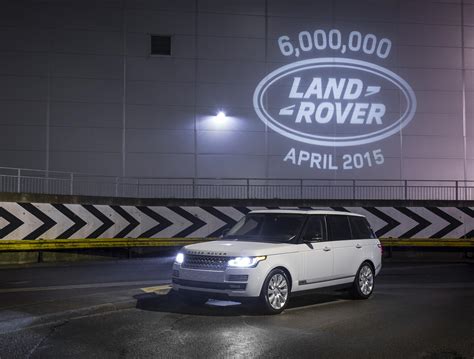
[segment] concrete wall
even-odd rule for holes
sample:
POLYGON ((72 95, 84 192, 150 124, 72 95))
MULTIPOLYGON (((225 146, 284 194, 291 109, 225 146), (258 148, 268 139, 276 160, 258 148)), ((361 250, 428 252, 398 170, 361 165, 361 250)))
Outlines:
MULTIPOLYGON (((30 203, 22 202, 0 202, 0 239, 32 239, 79 238, 129 238, 214 237, 219 236, 222 230, 234 224, 252 209, 265 209, 269 207, 230 206, 150 206, 30 203)), ((379 237, 408 238, 453 238, 474 237, 474 209, 469 207, 396 207, 380 206, 348 207, 313 207, 319 209, 349 211, 365 215, 376 233, 379 237)), ((280 207, 284 208, 299 208, 297 207, 280 207)))
MULTIPOLYGON (((320 1, 258 0, 235 1, 203 0, 150 1, 144 0, 4 1, 0 18, 0 166, 7 166, 69 171, 119 176, 353 178, 408 179, 474 179, 474 1, 389 0, 375 1, 324 0, 320 1), (286 64, 323 57, 362 60, 394 72, 412 87, 418 104, 412 121, 390 136, 376 142, 346 147, 323 146, 295 141, 269 128, 258 116, 253 103, 254 90, 266 75, 286 64), (295 45, 301 31, 313 31, 339 29, 345 43, 352 31, 388 39, 393 46, 385 59, 358 51, 343 53, 331 49, 303 52, 298 56, 284 56, 278 47, 278 39, 287 35, 295 45), (303 151, 332 156, 339 170, 311 168, 308 160, 297 164, 283 160, 292 148, 299 154, 303 151), (171 57, 149 56, 149 34, 169 34, 173 36, 171 57), (344 156, 354 163, 355 154, 367 154, 373 165, 365 159, 361 168, 343 169, 344 156), (228 113, 226 124, 216 123, 214 116, 220 108, 228 113), (383 154, 384 164, 375 164, 374 151, 383 154)), ((398 90, 386 84, 372 100, 387 105, 386 122, 396 121, 406 105, 398 90)), ((356 126, 335 126, 332 121, 328 126, 313 124, 302 129, 312 133, 358 134, 366 130, 356 126)), ((278 109, 292 104, 288 97, 288 83, 283 83, 265 97, 265 105, 278 109)), ((322 77, 358 76, 331 70, 322 77)), ((377 83, 381 80, 367 76, 364 81, 377 83)))

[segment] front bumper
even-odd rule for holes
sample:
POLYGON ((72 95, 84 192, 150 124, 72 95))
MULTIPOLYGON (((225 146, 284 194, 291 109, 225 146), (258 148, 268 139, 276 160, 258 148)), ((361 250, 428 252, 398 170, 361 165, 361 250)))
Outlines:
POLYGON ((172 287, 174 291, 191 292, 197 292, 211 296, 237 298, 252 297, 259 297, 264 278, 260 275, 261 271, 259 267, 261 263, 255 268, 227 268, 221 271, 183 268, 178 264, 175 263, 173 267, 172 287))
POLYGON ((172 283, 179 285, 183 287, 192 288, 209 289, 220 290, 224 290, 245 291, 247 286, 246 282, 237 283, 235 282, 230 282, 218 283, 212 282, 198 281, 176 278, 172 278, 172 283))

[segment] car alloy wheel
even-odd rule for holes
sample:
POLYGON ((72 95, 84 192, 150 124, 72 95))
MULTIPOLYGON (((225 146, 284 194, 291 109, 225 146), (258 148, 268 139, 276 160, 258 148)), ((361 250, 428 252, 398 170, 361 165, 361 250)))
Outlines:
POLYGON ((359 286, 360 290, 364 295, 368 295, 371 293, 374 286, 374 276, 372 272, 372 270, 368 265, 364 265, 361 269, 359 273, 359 286))
POLYGON ((270 279, 267 290, 268 300, 272 308, 276 310, 279 310, 284 307, 287 301, 288 297, 288 284, 286 279, 281 273, 275 273, 270 279))
POLYGON ((374 272, 371 266, 368 262, 364 262, 360 267, 355 277, 352 288, 352 296, 356 299, 368 299, 371 295, 374 289, 375 279, 374 272))
POLYGON ((366 296, 370 295, 373 289, 374 282, 374 278, 372 270, 369 265, 365 264, 360 270, 359 272, 359 276, 358 281, 360 290, 363 295, 366 296))
POLYGON ((279 314, 285 309, 289 301, 290 283, 287 275, 284 270, 278 268, 271 271, 267 276, 263 284, 260 297, 264 311, 268 314, 279 314))

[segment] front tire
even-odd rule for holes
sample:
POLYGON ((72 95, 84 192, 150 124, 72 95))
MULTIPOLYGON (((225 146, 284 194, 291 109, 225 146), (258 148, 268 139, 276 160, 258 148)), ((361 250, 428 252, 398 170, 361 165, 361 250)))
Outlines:
POLYGON ((279 314, 287 307, 289 299, 290 287, 288 278, 285 272, 280 269, 274 269, 267 276, 263 284, 260 296, 260 301, 265 313, 270 314, 279 314))
POLYGON ((372 294, 374 287, 374 281, 375 277, 374 272, 372 266, 368 262, 364 262, 360 267, 357 273, 353 283, 352 292, 354 299, 368 299, 372 294))

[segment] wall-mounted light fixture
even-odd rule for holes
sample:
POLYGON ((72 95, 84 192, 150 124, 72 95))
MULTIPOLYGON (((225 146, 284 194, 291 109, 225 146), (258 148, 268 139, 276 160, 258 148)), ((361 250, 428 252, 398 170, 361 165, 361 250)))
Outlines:
POLYGON ((223 123, 226 119, 226 113, 223 111, 219 111, 215 117, 216 121, 220 123, 223 123))
POLYGON ((239 119, 229 113, 221 107, 217 107, 213 112, 212 110, 205 115, 201 115, 198 120, 199 122, 198 126, 199 130, 205 130, 226 131, 235 130, 238 123, 239 119))

